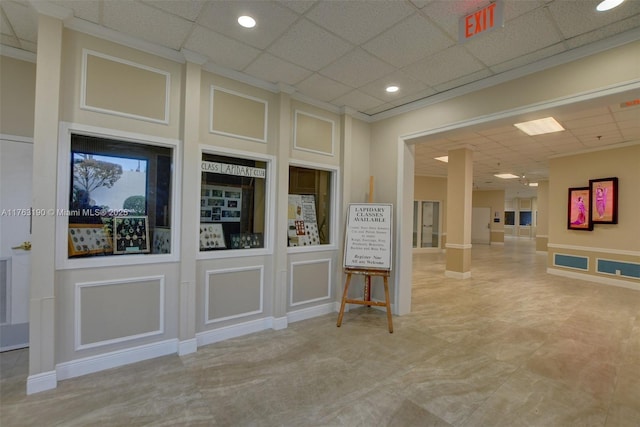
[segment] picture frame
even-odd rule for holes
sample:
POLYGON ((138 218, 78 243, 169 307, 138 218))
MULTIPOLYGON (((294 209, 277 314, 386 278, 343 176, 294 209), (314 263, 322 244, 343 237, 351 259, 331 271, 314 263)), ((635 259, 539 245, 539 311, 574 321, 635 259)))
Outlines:
POLYGON ((200 233, 199 238, 200 246, 200 250, 226 249, 227 247, 225 239, 224 232, 222 224, 200 223, 200 233))
POLYGON ((568 202, 567 227, 571 230, 576 230, 591 231, 593 228, 590 212, 591 208, 590 187, 577 187, 568 189, 568 202))
POLYGON ((611 177, 609 178, 602 178, 589 180, 589 184, 591 201, 591 210, 590 208, 591 222, 594 224, 618 224, 618 177, 611 177))
POLYGON ((113 249, 112 240, 108 228, 101 224, 69 224, 68 231, 68 253, 69 257, 112 253, 113 249))
POLYGON ((120 216, 113 219, 114 223, 113 227, 114 239, 114 254, 126 254, 149 253, 150 249, 148 220, 148 216, 120 216))

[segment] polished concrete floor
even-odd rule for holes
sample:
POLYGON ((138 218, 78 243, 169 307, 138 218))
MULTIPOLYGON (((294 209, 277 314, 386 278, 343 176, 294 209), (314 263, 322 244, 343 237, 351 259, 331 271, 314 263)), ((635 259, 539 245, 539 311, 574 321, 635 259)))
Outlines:
POLYGON ((474 246, 471 280, 445 279, 443 254, 414 255, 413 313, 394 319, 394 334, 387 333, 385 312, 367 308, 346 312, 342 327, 336 328, 337 313, 296 323, 281 331, 266 331, 200 348, 197 353, 185 357, 169 356, 60 382, 57 389, 25 397, 28 354, 23 350, 1 354, 0 426, 389 426, 581 426, 640 426, 640 292, 548 275, 545 255, 536 254, 531 240, 512 239, 503 246, 474 246))

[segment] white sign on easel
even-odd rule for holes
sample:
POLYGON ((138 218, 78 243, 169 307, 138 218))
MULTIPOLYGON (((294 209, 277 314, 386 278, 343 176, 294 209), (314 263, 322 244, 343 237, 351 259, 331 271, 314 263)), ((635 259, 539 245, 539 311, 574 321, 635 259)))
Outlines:
POLYGON ((344 263, 344 268, 382 270, 391 270, 392 254, 392 218, 393 206, 388 204, 361 203, 363 204, 349 204, 348 211, 345 240, 344 263))

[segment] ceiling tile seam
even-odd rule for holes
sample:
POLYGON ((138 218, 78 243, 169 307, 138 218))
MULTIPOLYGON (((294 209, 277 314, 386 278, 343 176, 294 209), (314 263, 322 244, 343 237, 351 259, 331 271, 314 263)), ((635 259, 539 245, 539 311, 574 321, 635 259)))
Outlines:
MULTIPOLYGON (((546 17, 550 21, 558 36, 565 50, 570 50, 570 48, 567 37, 563 34, 561 29, 555 18, 549 8, 548 4, 545 4, 543 8, 546 17)), ((550 47, 555 45, 551 45, 550 47)))

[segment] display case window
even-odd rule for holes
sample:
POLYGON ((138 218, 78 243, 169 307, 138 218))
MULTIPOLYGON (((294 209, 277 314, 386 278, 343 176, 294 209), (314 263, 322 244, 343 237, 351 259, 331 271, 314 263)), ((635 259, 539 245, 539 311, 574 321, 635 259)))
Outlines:
POLYGON ((265 248, 266 194, 266 186, 268 162, 264 160, 246 159, 203 152, 201 166, 200 215, 200 251, 238 250, 265 248))
POLYGON ((532 224, 532 212, 530 211, 520 211, 519 214, 519 225, 522 226, 531 226, 532 224))
POLYGON ((171 233, 173 148, 85 135, 72 134, 71 139, 69 163, 70 171, 67 236, 68 240, 68 258, 120 256, 135 254, 171 254, 171 233))
POLYGON ((294 247, 299 246, 306 246, 325 245, 331 243, 331 224, 333 176, 333 171, 308 168, 291 165, 289 169, 288 222, 288 246, 294 247))
POLYGON ((515 225, 515 211, 505 211, 504 216, 505 214, 505 225, 515 225))

